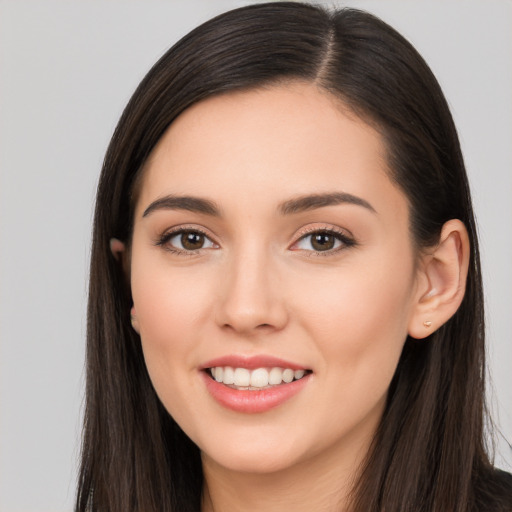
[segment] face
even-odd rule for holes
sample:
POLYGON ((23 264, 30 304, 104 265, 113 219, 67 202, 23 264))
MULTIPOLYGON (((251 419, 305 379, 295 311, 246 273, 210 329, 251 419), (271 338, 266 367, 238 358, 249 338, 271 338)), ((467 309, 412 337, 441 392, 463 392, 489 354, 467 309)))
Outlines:
POLYGON ((131 255, 131 281, 136 329, 140 332, 146 364, 156 392, 171 415, 201 450, 204 459, 230 470, 262 473, 283 470, 301 462, 347 458, 366 448, 382 415, 388 388, 397 365, 417 299, 416 257, 410 237, 407 198, 388 178, 383 142, 375 130, 343 109, 337 100, 313 85, 297 84, 223 95, 205 100, 187 110, 173 123, 154 150, 146 166, 136 206, 131 255))

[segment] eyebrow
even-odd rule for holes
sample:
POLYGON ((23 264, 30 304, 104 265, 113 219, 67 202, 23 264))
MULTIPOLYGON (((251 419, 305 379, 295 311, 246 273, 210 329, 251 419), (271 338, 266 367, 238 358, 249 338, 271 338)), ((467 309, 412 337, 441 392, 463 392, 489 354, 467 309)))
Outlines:
POLYGON ((376 214, 376 211, 369 202, 361 198, 345 192, 333 192, 331 193, 324 193, 301 196, 287 201, 281 204, 279 207, 280 212, 284 215, 293 214, 328 206, 343 204, 351 204, 363 207, 376 214))
POLYGON ((142 217, 146 217, 156 210, 185 210, 217 217, 221 217, 220 208, 213 201, 206 199, 190 196, 179 196, 169 195, 158 199, 151 203, 145 210, 142 217))
MULTIPOLYGON (((370 203, 361 198, 345 192, 332 192, 301 196, 284 202, 279 205, 278 210, 282 215, 289 215, 324 207, 342 204, 351 204, 363 207, 374 213, 377 213, 370 203)), ((184 210, 216 217, 221 217, 221 211, 215 202, 207 199, 191 196, 179 196, 169 195, 158 199, 151 203, 145 210, 142 217, 146 217, 155 211, 160 210, 184 210)))

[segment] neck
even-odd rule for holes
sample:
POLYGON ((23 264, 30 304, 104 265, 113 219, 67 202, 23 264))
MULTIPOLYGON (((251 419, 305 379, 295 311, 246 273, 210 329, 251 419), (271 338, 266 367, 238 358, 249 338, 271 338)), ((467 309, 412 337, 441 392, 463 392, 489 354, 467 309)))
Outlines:
POLYGON ((234 471, 219 465, 206 455, 202 453, 203 469, 205 480, 205 487, 203 491, 203 512, 223 512, 235 510, 239 512, 281 512, 286 509, 296 512, 346 512, 350 511, 349 500, 351 491, 359 474, 359 470, 367 453, 371 439, 367 438, 363 443, 356 443, 341 450, 333 449, 326 453, 318 454, 283 470, 267 473, 253 473, 234 471))

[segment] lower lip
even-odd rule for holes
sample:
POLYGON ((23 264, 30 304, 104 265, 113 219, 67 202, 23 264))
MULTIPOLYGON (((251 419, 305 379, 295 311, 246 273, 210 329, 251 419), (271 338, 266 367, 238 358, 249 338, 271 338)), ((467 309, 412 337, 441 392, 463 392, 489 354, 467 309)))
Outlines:
POLYGON ((212 396, 220 405, 237 412, 250 414, 261 413, 265 412, 279 406, 291 398, 302 390, 309 380, 311 374, 306 375, 300 379, 295 381, 264 389, 258 391, 242 390, 233 389, 212 379, 206 372, 202 371, 203 378, 205 382, 207 389, 212 396))

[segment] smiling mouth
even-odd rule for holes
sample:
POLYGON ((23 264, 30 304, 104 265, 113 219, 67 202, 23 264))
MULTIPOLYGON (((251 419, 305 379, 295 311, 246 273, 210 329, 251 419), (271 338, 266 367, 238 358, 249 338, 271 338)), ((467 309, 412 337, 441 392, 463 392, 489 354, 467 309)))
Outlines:
POLYGON ((228 366, 219 366, 206 369, 207 374, 217 382, 225 385, 233 389, 242 390, 258 391, 275 387, 290 383, 301 379, 306 375, 312 373, 311 370, 295 370, 288 368, 272 367, 274 368, 258 368, 250 370, 246 368, 236 368, 228 366))

